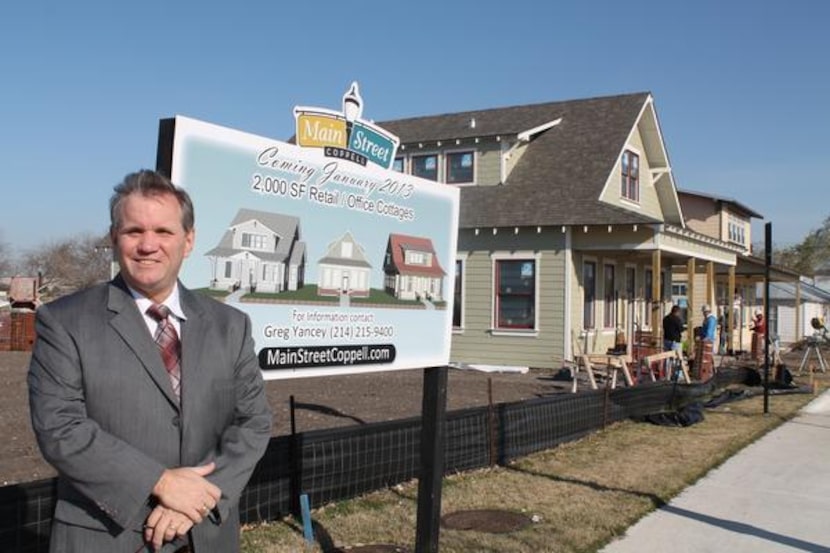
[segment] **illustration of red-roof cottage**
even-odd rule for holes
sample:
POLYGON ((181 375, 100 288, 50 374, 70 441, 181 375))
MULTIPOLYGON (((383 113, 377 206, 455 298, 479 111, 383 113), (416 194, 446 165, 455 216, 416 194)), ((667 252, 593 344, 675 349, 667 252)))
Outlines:
POLYGON ((443 279, 446 274, 440 264, 431 239, 427 238, 390 233, 387 246, 384 265, 385 281, 385 288, 387 292, 399 299, 412 300, 425 298, 431 301, 443 301, 443 279))
POLYGON ((331 296, 348 295, 354 297, 368 297, 370 293, 370 282, 371 266, 363 249, 355 240, 348 230, 343 236, 328 245, 325 255, 318 261, 318 296, 331 296))
POLYGON ((285 291, 294 291, 304 286, 304 278, 306 258, 306 244, 300 240, 300 218, 284 214, 241 208, 237 213, 218 245, 204 254, 212 261, 212 279, 210 285, 211 289, 230 290, 242 288, 248 291, 275 293, 285 291))

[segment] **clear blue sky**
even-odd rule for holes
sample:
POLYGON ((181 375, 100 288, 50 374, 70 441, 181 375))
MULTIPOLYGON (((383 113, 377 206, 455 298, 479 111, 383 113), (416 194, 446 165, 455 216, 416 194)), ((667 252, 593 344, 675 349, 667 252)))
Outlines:
POLYGON ((282 140, 293 134, 292 108, 297 104, 336 108, 351 80, 360 81, 365 117, 376 120, 643 91, 652 91, 678 187, 733 197, 766 217, 753 225, 753 242, 763 240, 763 223, 771 220, 775 245, 796 244, 830 214, 830 2, 815 0, 780 2, 698 0, 694 2, 513 0, 301 2, 259 1, 19 2, 5 4, 0 22, 0 198, 0 240, 18 252, 84 232, 104 233, 108 224, 106 204, 112 188, 128 171, 154 166, 159 119, 179 114, 282 140))

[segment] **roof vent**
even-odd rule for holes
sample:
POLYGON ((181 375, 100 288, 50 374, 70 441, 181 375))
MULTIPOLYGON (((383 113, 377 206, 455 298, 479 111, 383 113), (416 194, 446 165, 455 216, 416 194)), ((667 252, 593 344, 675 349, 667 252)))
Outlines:
POLYGON ((476 127, 476 121, 474 117, 473 116, 470 120, 470 127, 471 129, 475 129, 476 127))

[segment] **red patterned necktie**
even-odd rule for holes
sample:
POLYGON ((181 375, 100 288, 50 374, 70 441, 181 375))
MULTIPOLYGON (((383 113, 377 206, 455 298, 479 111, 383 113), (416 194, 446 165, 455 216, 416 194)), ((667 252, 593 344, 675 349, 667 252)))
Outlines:
POLYGON ((147 309, 147 314, 159 323, 154 336, 154 340, 159 348, 163 362, 170 378, 174 393, 178 399, 180 398, 181 378, 180 358, 181 346, 177 332, 173 324, 169 319, 170 311, 168 307, 164 305, 154 304, 147 309))

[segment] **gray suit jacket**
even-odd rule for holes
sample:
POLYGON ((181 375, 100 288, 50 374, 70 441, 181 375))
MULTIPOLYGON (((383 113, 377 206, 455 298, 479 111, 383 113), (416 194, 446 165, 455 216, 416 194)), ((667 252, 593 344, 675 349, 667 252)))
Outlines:
POLYGON ((249 318, 240 311, 179 285, 181 306, 187 318, 182 324, 182 368, 181 407, 177 402, 157 347, 121 277, 112 281, 60 299, 39 308, 36 323, 37 336, 28 377, 32 423, 43 457, 58 470, 58 496, 50 551, 118 552, 133 553, 142 545, 142 526, 152 507, 151 491, 165 468, 200 465, 214 460, 217 468, 208 478, 223 491, 217 514, 194 527, 190 536, 197 553, 238 551, 238 499, 270 438, 271 417, 254 348, 249 318))

